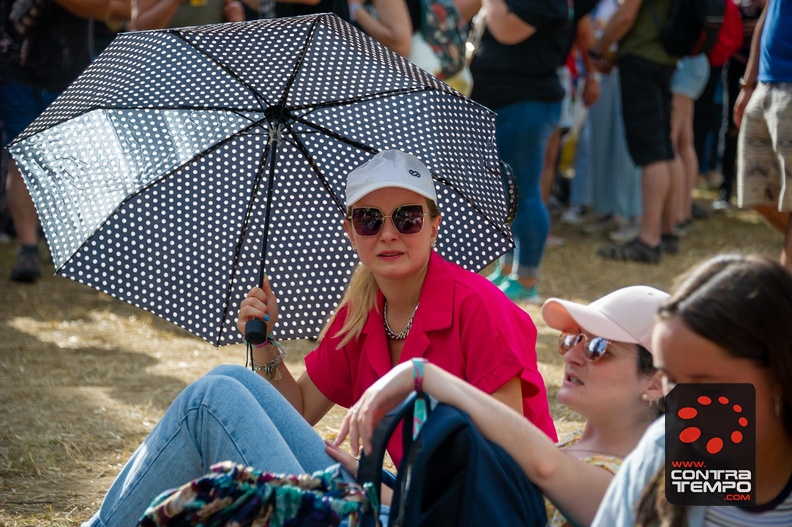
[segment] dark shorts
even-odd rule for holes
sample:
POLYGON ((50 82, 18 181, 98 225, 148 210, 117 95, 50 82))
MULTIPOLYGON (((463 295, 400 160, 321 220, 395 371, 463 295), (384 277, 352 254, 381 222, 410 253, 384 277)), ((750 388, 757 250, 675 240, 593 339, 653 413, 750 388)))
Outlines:
POLYGON ((10 81, 0 82, 0 118, 3 122, 6 130, 7 138, 9 142, 22 132, 26 127, 56 99, 59 93, 43 90, 19 83, 10 81))
POLYGON ((623 116, 628 149, 635 164, 639 166, 645 166, 655 162, 673 160, 674 154, 671 138, 671 101, 670 80, 675 70, 673 66, 660 65, 633 55, 619 57, 618 65, 620 72, 623 116))

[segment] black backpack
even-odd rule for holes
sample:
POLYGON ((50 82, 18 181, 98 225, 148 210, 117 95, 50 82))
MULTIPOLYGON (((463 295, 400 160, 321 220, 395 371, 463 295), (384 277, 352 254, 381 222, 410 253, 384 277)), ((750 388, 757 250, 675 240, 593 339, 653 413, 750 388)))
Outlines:
MULTIPOLYGON (((667 22, 660 30, 659 38, 662 45, 669 54, 676 56, 695 55, 708 52, 713 46, 717 40, 723 21, 726 2, 732 0, 672 0, 672 4, 667 22)), ((655 24, 659 27, 656 15, 652 13, 655 24)))
POLYGON ((413 407, 417 396, 413 394, 399 407, 387 415, 376 429, 373 439, 373 452, 361 460, 357 481, 373 483, 373 488, 379 491, 382 475, 382 463, 387 444, 398 425, 402 423, 404 453, 394 485, 394 494, 389 517, 389 527, 484 527, 518 525, 522 527, 545 527, 547 520, 543 496, 506 451, 480 434, 467 414, 453 407, 441 403, 431 410, 417 438, 412 439, 413 407))

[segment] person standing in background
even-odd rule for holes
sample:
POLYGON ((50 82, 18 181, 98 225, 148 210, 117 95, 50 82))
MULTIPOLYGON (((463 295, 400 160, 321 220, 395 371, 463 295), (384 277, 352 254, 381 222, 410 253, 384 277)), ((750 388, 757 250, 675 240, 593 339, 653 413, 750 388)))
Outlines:
MULTIPOLYGON (((103 20, 128 17, 129 4, 122 0, 0 0, 0 120, 4 122, 7 140, 11 141, 25 129, 90 63, 92 45, 89 25, 91 20, 103 20)), ((41 276, 38 242, 39 221, 35 208, 15 162, 9 158, 6 186, 9 207, 13 220, 19 246, 17 257, 11 275, 11 281, 29 283, 37 281, 41 276)))
POLYGON ((792 34, 792 2, 785 0, 769 0, 756 26, 749 58, 744 75, 740 82, 742 88, 735 104, 734 113, 735 124, 740 128, 738 143, 738 203, 741 208, 754 208, 760 215, 785 236, 781 259, 782 264, 792 270, 792 224, 789 220, 792 203, 792 34))
POLYGON ((743 46, 729 60, 726 64, 725 80, 727 96, 726 111, 726 128, 723 139, 724 147, 721 159, 722 178, 717 199, 712 206, 714 210, 730 210, 736 176, 737 148, 739 129, 734 121, 734 108, 741 89, 740 81, 744 76, 756 25, 767 0, 739 0, 739 10, 742 22, 743 32, 743 46))
POLYGON ((349 5, 350 17, 353 23, 370 36, 396 53, 406 58, 410 55, 413 27, 405 0, 350 0, 349 5))
MULTIPOLYGON (((591 127, 591 177, 593 181, 593 211, 596 219, 582 228, 587 235, 608 232, 609 238, 615 242, 623 243, 632 239, 638 234, 638 220, 641 215, 641 171, 632 160, 627 147, 621 103, 620 75, 618 66, 601 74, 599 101, 590 108, 587 125, 591 127)), ((600 0, 591 16, 595 39, 599 38, 619 4, 618 0, 600 0)), ((614 43, 607 52, 614 55, 618 47, 614 43)))
POLYGON ((679 237, 686 234, 692 222, 692 194, 699 172, 699 164, 694 145, 693 130, 694 104, 706 87, 709 76, 709 61, 705 53, 692 56, 684 56, 678 63, 671 80, 672 104, 671 132, 675 155, 672 167, 673 187, 676 191, 674 219, 675 229, 662 235, 661 244, 663 252, 667 254, 674 254, 678 253, 679 237))
POLYGON ((473 77, 473 99, 497 112, 496 129, 500 157, 514 169, 519 191, 519 209, 513 225, 517 249, 501 259, 495 273, 487 277, 499 286, 510 299, 516 302, 541 303, 536 282, 549 230, 549 215, 541 195, 540 180, 547 141, 559 122, 564 91, 557 76, 557 69, 564 59, 572 24, 572 8, 567 0, 485 0, 481 3, 486 10, 486 27, 480 44, 470 66, 473 77))
POLYGON ((589 52, 603 71, 610 71, 614 64, 619 66, 624 121, 628 148, 635 164, 642 168, 641 183, 643 214, 638 236, 626 243, 599 248, 598 255, 610 260, 659 263, 662 255, 661 238, 675 235, 675 197, 673 172, 674 150, 671 139, 671 99, 670 82, 679 58, 668 53, 659 40, 660 30, 669 18, 672 0, 657 0, 652 2, 640 0, 624 0, 613 14, 599 39, 589 52), (609 52, 610 46, 618 41, 619 46, 615 62, 609 52))

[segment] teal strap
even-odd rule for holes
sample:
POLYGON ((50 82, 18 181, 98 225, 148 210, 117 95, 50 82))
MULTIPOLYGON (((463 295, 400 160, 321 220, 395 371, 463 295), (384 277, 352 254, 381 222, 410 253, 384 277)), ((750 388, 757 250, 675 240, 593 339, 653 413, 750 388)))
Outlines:
POLYGON ((413 377, 415 385, 415 390, 419 395, 414 404, 413 421, 413 440, 416 439, 427 418, 427 412, 426 401, 422 396, 423 392, 422 388, 424 376, 424 365, 427 360, 420 358, 412 358, 413 372, 413 377))

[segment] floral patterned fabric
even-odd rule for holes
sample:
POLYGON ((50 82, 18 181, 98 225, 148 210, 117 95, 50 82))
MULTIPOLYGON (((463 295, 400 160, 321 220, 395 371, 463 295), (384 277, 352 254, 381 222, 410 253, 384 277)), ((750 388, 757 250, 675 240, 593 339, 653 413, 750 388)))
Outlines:
MULTIPOLYGON (((601 467, 614 475, 618 470, 622 462, 622 458, 606 455, 594 455, 586 457, 580 459, 584 462, 601 467)), ((547 527, 573 527, 567 520, 549 500, 545 497, 545 504, 548 520, 547 527)), ((558 443, 558 447, 563 449, 577 443, 580 439, 582 435, 582 428, 572 432, 566 436, 558 443)))
POLYGON ((339 464, 310 475, 282 475, 263 472, 227 461, 212 466, 211 473, 187 483, 179 488, 165 492, 154 500, 139 522, 138 527, 183 527, 200 525, 204 527, 235 526, 269 527, 324 526, 338 526, 342 519, 351 518, 354 524, 360 513, 366 511, 369 502, 361 485, 344 482, 339 464))

